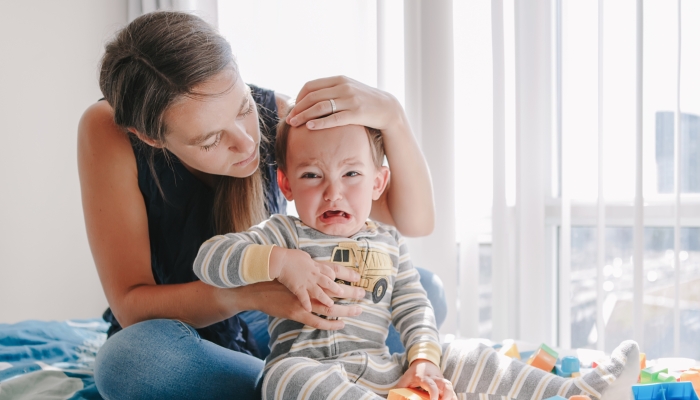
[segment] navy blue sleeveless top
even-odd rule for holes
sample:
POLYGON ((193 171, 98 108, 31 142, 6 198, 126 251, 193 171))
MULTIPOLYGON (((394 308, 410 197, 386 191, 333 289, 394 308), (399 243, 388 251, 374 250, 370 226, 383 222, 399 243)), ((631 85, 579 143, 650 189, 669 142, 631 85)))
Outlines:
MULTIPOLYGON (((193 263, 201 244, 215 235, 213 208, 215 191, 190 173, 180 161, 171 152, 167 160, 162 152, 156 151, 154 158, 154 168, 164 194, 160 193, 148 164, 151 148, 130 134, 138 170, 138 183, 145 202, 148 218, 152 271, 157 284, 171 284, 186 283, 198 280, 193 271, 193 263)), ((278 113, 273 91, 250 85, 253 97, 258 107, 261 133, 268 138, 268 143, 260 142, 260 166, 265 187, 266 207, 269 214, 286 212, 286 202, 277 185, 274 151, 278 113)), ((259 351, 244 322, 237 316, 197 330, 202 338, 232 350, 259 356, 259 351)), ((122 329, 109 308, 102 317, 112 325, 108 332, 110 336, 122 329)))

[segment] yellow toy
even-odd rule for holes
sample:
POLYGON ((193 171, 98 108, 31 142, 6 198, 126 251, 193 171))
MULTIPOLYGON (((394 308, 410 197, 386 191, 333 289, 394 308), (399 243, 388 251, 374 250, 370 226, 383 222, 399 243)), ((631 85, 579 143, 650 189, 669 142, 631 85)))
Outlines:
POLYGON ((378 303, 385 296, 388 286, 387 277, 392 274, 393 264, 389 256, 378 249, 361 249, 356 243, 350 242, 345 242, 338 245, 333 251, 331 258, 333 263, 345 266, 353 269, 360 274, 360 282, 347 283, 338 279, 339 283, 349 284, 352 286, 364 288, 368 292, 372 293, 372 299, 374 303, 378 303))
POLYGON ((504 342, 503 346, 499 351, 499 353, 509 357, 518 359, 520 361, 521 357, 516 344, 514 340, 510 339, 505 341, 504 342))
POLYGON ((430 395, 426 392, 421 390, 409 388, 401 388, 399 389, 394 389, 390 390, 387 400, 430 400, 430 395))

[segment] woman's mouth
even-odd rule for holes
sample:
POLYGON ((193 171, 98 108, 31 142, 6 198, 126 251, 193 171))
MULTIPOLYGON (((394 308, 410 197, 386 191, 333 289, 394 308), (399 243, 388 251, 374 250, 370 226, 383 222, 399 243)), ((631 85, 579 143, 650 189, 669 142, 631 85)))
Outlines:
POLYGON ((257 151, 254 151, 249 157, 237 163, 233 164, 233 166, 238 167, 243 167, 247 165, 255 159, 257 154, 257 151))

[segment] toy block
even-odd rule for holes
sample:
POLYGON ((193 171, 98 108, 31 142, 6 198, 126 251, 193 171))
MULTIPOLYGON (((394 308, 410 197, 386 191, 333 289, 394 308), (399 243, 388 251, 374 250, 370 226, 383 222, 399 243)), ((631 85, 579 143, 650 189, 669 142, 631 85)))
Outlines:
POLYGON ((570 377, 573 378, 577 378, 581 376, 581 373, 579 372, 573 372, 570 377))
POLYGON ((569 400, 591 400, 591 398, 589 396, 585 395, 575 395, 571 397, 569 397, 569 400))
POLYGON ((410 388, 399 388, 390 390, 387 400, 430 400, 430 395, 426 392, 422 390, 410 388))
POLYGON ((539 368, 545 371, 549 372, 553 370, 557 361, 558 353, 553 350, 545 344, 542 344, 539 349, 534 352, 527 361, 527 365, 528 364, 534 367, 539 368))
POLYGON ((499 353, 509 357, 518 359, 520 361, 521 357, 516 344, 514 340, 505 340, 503 346, 499 351, 499 353))
POLYGON ((543 400, 567 400, 567 399, 561 396, 557 396, 559 395, 545 399, 543 400))
POLYGON ((640 380, 640 384, 658 383, 658 375, 663 372, 667 377, 668 373, 668 369, 656 366, 654 367, 649 367, 641 371, 640 380))
POLYGON ((576 357, 571 356, 567 356, 562 359, 561 365, 561 369, 565 374, 569 375, 574 372, 580 372, 580 360, 576 357))
POLYGON ((677 382, 676 378, 672 375, 662 372, 660 372, 657 376, 655 383, 668 383, 677 382))
POLYGON ((698 400, 698 396, 693 389, 691 382, 677 382, 673 383, 660 383, 641 385, 633 385, 632 390, 635 400, 698 400))
POLYGON ((679 380, 681 382, 690 382, 694 388, 696 392, 700 397, 700 372, 693 370, 690 370, 683 372, 679 380))

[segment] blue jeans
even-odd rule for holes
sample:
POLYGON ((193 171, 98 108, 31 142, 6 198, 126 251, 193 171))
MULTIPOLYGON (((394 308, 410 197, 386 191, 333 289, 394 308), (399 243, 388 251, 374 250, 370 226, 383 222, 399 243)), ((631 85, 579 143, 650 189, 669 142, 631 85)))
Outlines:
MULTIPOLYGON (((226 398, 259 399, 264 362, 255 357, 227 349, 200 338, 195 329, 179 321, 161 319, 145 321, 131 326, 115 334, 99 350, 95 364, 95 381, 100 394, 106 399, 156 398, 179 399, 213 399, 226 398)), ((434 308, 438 326, 444 321, 447 310, 442 283, 438 277, 429 271, 418 268, 422 283, 434 308)), ((241 313, 241 317, 247 322, 262 352, 270 352, 264 344, 270 340, 267 334, 267 316, 259 311, 241 313)), ((386 342, 392 352, 402 352, 403 348, 397 332, 392 328, 386 342)))

